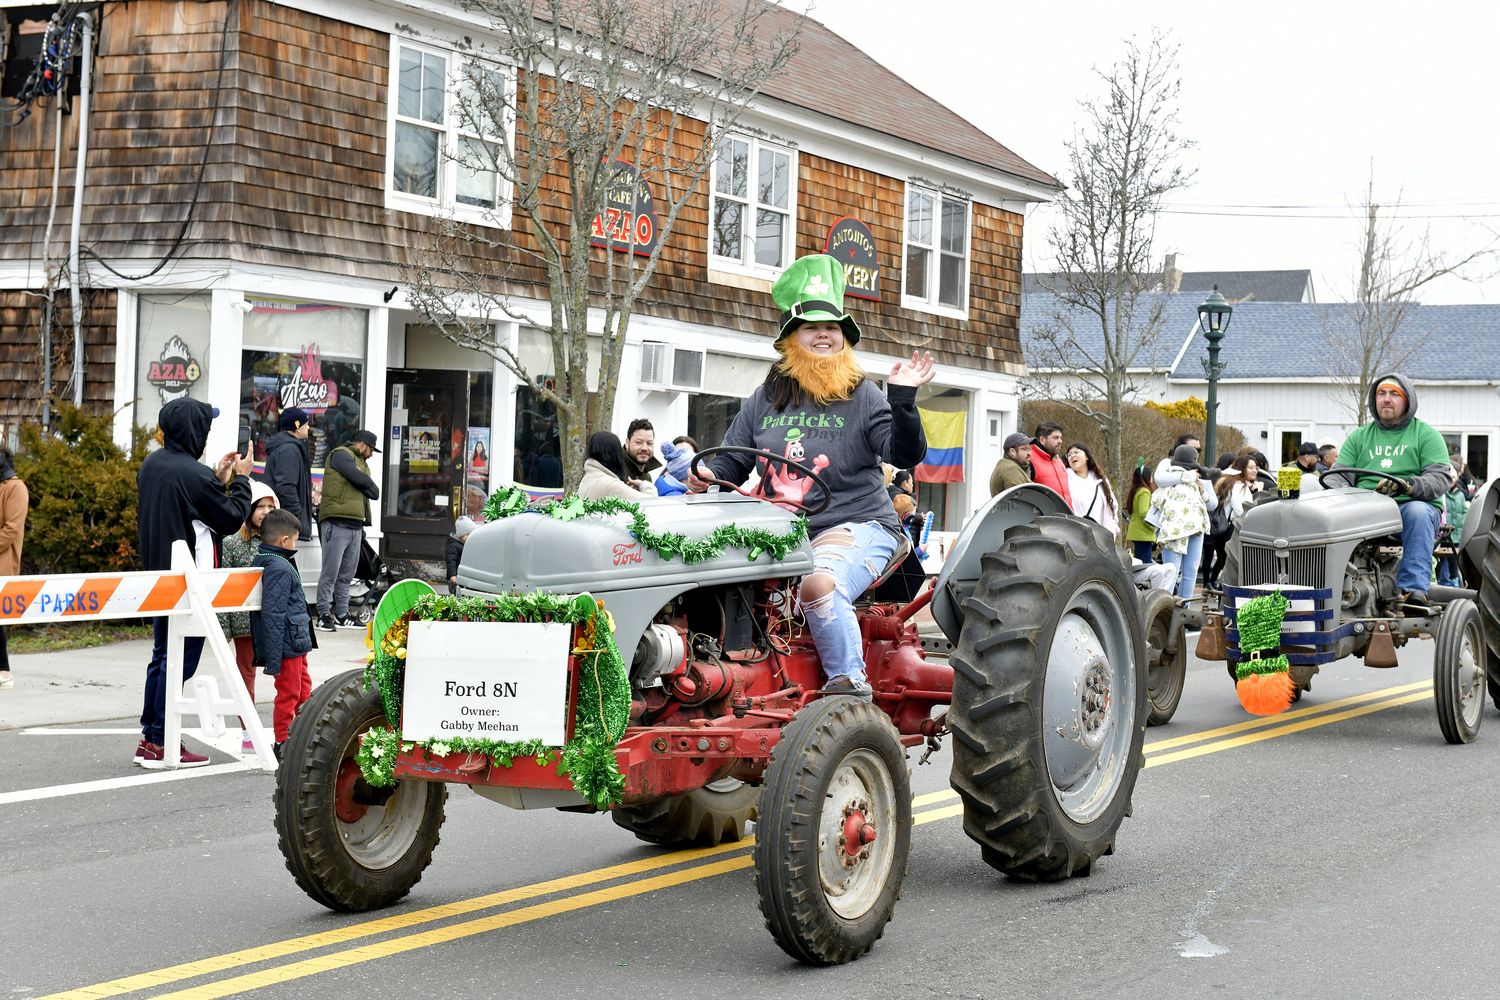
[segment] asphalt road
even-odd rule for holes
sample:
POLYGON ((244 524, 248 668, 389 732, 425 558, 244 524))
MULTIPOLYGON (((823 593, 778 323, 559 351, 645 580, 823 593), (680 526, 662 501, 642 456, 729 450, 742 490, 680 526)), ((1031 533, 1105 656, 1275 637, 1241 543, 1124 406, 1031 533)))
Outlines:
MULTIPOLYGON (((1449 747, 1439 734, 1430 693, 1432 642, 1403 649, 1403 667, 1379 672, 1354 662, 1327 669, 1293 712, 1259 728, 1202 736, 1246 720, 1221 664, 1192 663, 1183 704, 1171 724, 1148 731, 1148 759, 1114 855, 1098 861, 1090 878, 1038 885, 1011 882, 985 866, 955 816, 946 751, 913 772, 918 813, 904 895, 882 940, 860 962, 829 969, 802 968, 781 953, 761 924, 747 848, 685 855, 643 845, 602 816, 508 810, 454 786, 435 862, 405 902, 378 914, 334 915, 301 894, 284 868, 271 825, 271 776, 240 770, 21 802, 7 792, 144 774, 129 764, 130 735, 0 733, 0 994, 20 1000, 45 996, 390 998, 395 997, 1028 997, 1065 991, 1099 997, 1480 997, 1500 995, 1492 958, 1500 944, 1500 804, 1493 775, 1500 760, 1500 719, 1491 705, 1476 744, 1449 747), (430 909, 515 891, 433 914, 430 909)), ((130 728, 123 719, 74 728, 130 728)))

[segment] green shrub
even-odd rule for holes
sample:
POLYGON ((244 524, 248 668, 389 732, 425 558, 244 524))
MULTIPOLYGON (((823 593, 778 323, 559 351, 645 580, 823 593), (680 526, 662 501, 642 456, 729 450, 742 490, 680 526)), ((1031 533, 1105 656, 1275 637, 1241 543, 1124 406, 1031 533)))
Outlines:
POLYGON ((128 455, 114 442, 111 417, 94 416, 68 403, 57 403, 54 410, 53 432, 48 435, 40 425, 30 424, 21 427, 21 450, 15 457, 16 472, 29 489, 30 503, 23 549, 22 571, 29 574, 114 572, 140 569, 137 541, 137 473, 146 452, 146 434, 140 427, 134 429, 131 451, 128 455))

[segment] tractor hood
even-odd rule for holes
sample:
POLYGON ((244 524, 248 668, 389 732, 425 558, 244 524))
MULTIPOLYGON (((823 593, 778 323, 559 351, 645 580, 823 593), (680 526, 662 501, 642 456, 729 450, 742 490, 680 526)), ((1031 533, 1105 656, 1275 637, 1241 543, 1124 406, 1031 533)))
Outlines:
MULTIPOLYGON (((628 659, 646 625, 665 602, 694 587, 809 574, 813 567, 811 545, 805 542, 778 562, 767 552, 750 561, 748 552, 730 547, 717 559, 690 565, 675 557, 667 561, 632 537, 628 515, 588 516, 565 522, 542 512, 526 512, 478 526, 468 539, 457 574, 458 587, 471 595, 542 591, 568 595, 587 591, 603 601, 615 619, 617 642, 628 659)), ((684 497, 644 498, 639 503, 654 532, 682 532, 690 541, 701 541, 720 525, 729 524, 781 534, 791 529, 796 517, 766 501, 729 494, 703 494, 684 497)))
POLYGON ((1239 525, 1238 539, 1243 543, 1280 548, 1305 548, 1400 533, 1402 525, 1398 504, 1389 497, 1367 490, 1355 488, 1339 488, 1303 494, 1299 499, 1265 502, 1245 510, 1239 525))

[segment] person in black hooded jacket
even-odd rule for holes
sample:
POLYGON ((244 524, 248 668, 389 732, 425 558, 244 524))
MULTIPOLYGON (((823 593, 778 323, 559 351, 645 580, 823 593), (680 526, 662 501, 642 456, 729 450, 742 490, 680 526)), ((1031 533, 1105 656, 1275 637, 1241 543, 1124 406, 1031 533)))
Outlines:
POLYGON ((279 420, 280 432, 266 442, 264 480, 276 494, 281 507, 298 518, 301 525, 299 540, 306 541, 312 538, 311 468, 307 442, 309 431, 308 414, 298 407, 289 407, 281 412, 279 420))
MULTIPOLYGON (((165 404, 157 420, 163 436, 163 447, 145 458, 138 473, 138 538, 144 570, 170 570, 172 543, 185 540, 198 568, 214 568, 220 536, 238 530, 251 509, 251 486, 248 476, 253 464, 252 455, 225 454, 213 470, 200 462, 216 410, 202 401, 183 398, 165 404)), ((168 617, 154 619, 154 647, 146 678, 141 740, 134 761, 148 768, 162 768, 164 759, 165 684, 168 617)), ((202 636, 185 638, 183 681, 195 674, 204 641, 202 636)), ((183 766, 207 764, 208 758, 182 751, 183 766)))

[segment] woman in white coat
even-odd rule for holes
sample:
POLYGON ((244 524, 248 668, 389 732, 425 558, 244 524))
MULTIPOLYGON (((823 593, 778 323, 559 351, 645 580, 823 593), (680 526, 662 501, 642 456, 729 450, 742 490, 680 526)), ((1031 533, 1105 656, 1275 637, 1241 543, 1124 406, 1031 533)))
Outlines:
POLYGON ((658 495, 656 489, 649 479, 644 481, 629 479, 625 469, 620 439, 611 432, 602 431, 592 434, 588 440, 583 476, 576 494, 585 499, 600 499, 611 497, 635 500, 658 495))
POLYGON ((1070 504, 1075 515, 1093 519, 1108 529, 1113 537, 1119 535, 1119 517, 1117 504, 1108 480, 1103 474, 1091 450, 1081 443, 1075 443, 1068 448, 1065 455, 1069 478, 1070 504))

